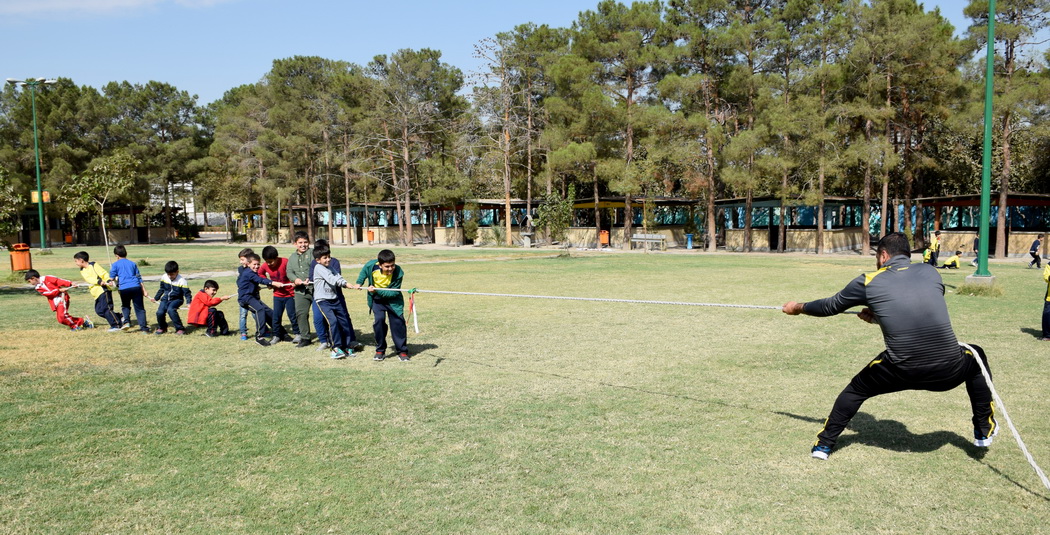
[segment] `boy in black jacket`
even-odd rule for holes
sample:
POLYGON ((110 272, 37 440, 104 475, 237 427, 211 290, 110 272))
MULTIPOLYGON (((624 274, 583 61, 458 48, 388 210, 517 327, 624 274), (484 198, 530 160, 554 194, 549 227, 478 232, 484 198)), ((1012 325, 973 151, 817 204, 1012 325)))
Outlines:
POLYGON ((277 337, 272 335, 272 323, 273 313, 272 309, 263 303, 259 297, 259 285, 281 288, 293 284, 277 282, 260 276, 257 273, 261 263, 260 257, 253 252, 245 256, 248 263, 247 268, 241 272, 237 280, 238 294, 238 303, 249 311, 255 318, 257 329, 255 339, 258 344, 264 346, 275 344, 281 340, 277 337))

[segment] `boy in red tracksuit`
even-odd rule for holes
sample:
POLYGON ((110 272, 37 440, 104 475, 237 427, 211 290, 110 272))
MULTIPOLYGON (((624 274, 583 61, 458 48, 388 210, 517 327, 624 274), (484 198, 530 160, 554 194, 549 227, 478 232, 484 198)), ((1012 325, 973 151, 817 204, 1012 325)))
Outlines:
POLYGON ((188 324, 197 326, 206 327, 205 335, 209 337, 229 334, 229 328, 223 312, 214 308, 223 301, 230 299, 231 295, 216 297, 219 286, 214 280, 207 280, 202 288, 193 298, 189 308, 188 319, 188 324))
POLYGON ((38 271, 30 269, 25 273, 25 280, 35 287, 36 291, 48 298, 51 309, 55 312, 57 321, 75 331, 80 329, 94 327, 90 320, 71 316, 68 311, 70 300, 68 289, 75 286, 71 281, 51 276, 41 276, 38 271))

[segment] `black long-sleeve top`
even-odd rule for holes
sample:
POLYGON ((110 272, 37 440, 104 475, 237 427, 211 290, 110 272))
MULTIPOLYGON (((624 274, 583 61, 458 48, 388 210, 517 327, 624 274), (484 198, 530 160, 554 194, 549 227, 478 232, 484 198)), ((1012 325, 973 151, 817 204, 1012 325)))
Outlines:
POLYGON ((838 314, 856 306, 868 306, 876 317, 883 333, 889 361, 902 370, 914 370, 938 367, 944 364, 955 364, 960 358, 960 350, 948 313, 941 276, 935 268, 927 264, 912 264, 907 256, 899 255, 892 258, 877 271, 859 276, 853 280, 842 290, 833 296, 803 304, 803 313, 813 316, 828 316, 838 314))

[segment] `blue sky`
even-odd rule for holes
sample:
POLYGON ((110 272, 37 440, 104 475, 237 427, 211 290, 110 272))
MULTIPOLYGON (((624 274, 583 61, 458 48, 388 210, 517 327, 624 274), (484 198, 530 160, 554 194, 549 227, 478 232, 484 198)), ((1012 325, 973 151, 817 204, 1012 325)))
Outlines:
MULTIPOLYGON (((0 78, 68 77, 78 84, 99 88, 110 81, 142 83, 157 79, 199 96, 201 105, 215 100, 232 87, 257 81, 269 70, 273 59, 302 55, 314 55, 364 64, 378 54, 388 54, 403 48, 431 48, 443 51, 443 60, 462 69, 465 74, 478 70, 478 61, 472 57, 474 43, 527 22, 568 28, 580 11, 594 9, 599 0, 389 0, 383 1, 331 0, 0 0, 0 33, 6 46, 0 57, 0 78)), ((924 1, 927 11, 936 6, 961 32, 968 23, 961 13, 968 0, 924 1)))

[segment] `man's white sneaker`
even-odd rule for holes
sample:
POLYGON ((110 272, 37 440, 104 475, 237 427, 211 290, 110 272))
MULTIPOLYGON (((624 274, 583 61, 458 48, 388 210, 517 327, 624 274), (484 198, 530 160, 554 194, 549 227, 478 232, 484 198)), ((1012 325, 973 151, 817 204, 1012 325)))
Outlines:
POLYGON ((996 425, 990 436, 980 436, 975 433, 975 437, 974 446, 979 447, 986 448, 991 446, 993 442, 993 438, 998 435, 999 429, 996 425))
POLYGON ((827 460, 831 452, 831 448, 824 446, 817 445, 812 448, 811 453, 811 457, 821 460, 827 460))

